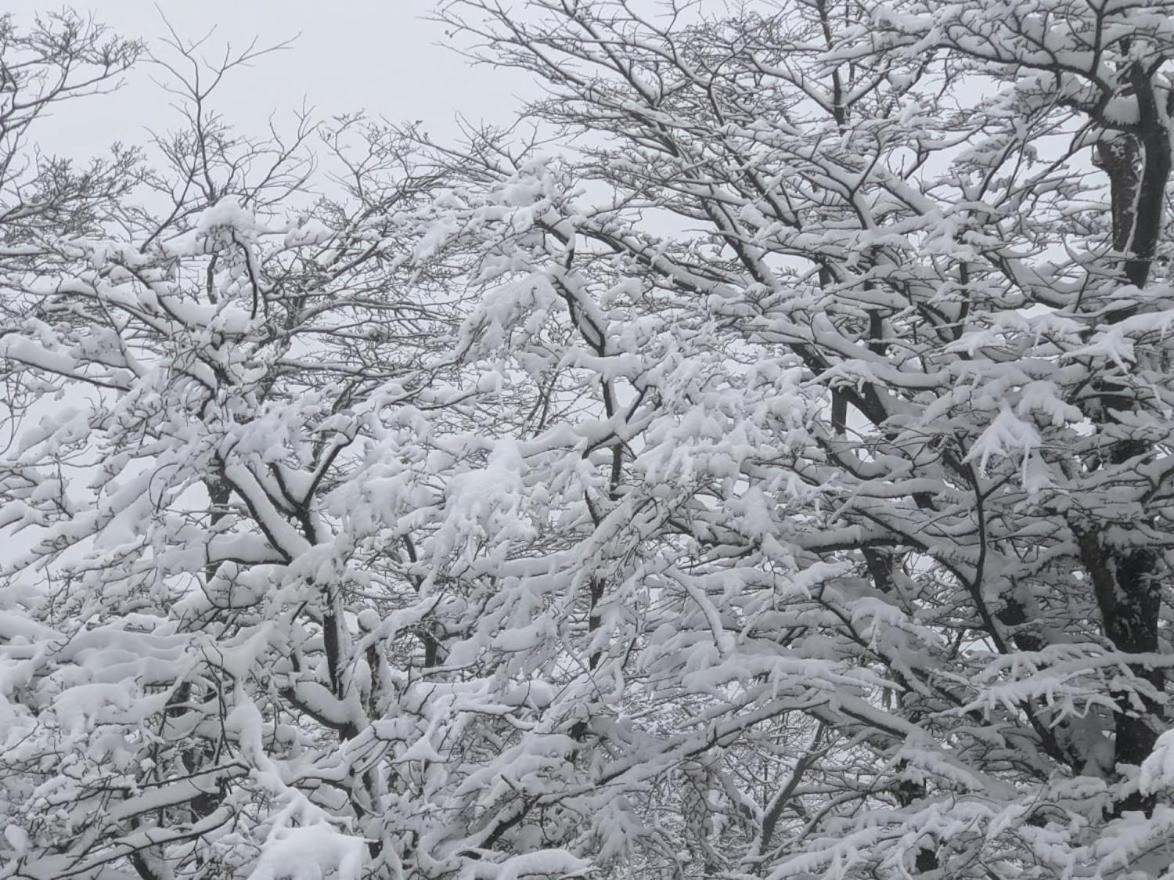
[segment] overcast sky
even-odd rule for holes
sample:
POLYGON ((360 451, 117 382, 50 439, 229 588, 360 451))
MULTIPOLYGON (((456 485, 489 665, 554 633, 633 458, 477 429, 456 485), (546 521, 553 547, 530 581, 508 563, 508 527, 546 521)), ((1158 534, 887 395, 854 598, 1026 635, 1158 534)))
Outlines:
MULTIPOLYGON (((251 70, 237 71, 219 94, 217 107, 240 127, 263 126, 270 113, 286 114, 305 99, 323 117, 362 109, 393 120, 422 120, 439 136, 451 130, 455 114, 490 120, 507 118, 525 84, 516 73, 471 67, 457 53, 438 45, 445 37, 442 25, 426 20, 435 0, 193 0, 85 0, 69 4, 92 15, 123 35, 140 37, 159 49, 158 38, 166 33, 160 10, 182 36, 195 39, 216 27, 206 46, 213 56, 227 43, 243 48, 256 36, 264 46, 295 38, 291 49, 259 59, 251 70)), ((94 153, 115 140, 142 142, 146 128, 167 128, 175 118, 164 95, 148 80, 145 65, 118 96, 70 106, 40 130, 53 149, 80 156, 94 153)), ((20 22, 63 5, 43 0, 6 0, 4 5, 20 22)))

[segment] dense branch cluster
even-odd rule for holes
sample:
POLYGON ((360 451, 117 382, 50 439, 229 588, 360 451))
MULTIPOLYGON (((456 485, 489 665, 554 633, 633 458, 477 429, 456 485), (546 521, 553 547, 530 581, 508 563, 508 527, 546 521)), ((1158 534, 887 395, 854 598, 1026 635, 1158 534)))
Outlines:
POLYGON ((544 88, 519 124, 442 143, 416 127, 302 115, 259 140, 231 130, 214 106, 259 49, 216 56, 175 34, 152 54, 69 12, 24 29, 0 18, 0 354, 6 439, 0 470, 0 878, 39 880, 677 878, 1112 878, 1174 878, 1174 734, 1167 714, 1174 519, 1174 318, 1167 203, 1174 108, 1174 3, 1167 0, 756 0, 737 7, 614 0, 451 0, 437 11, 456 47, 487 63, 523 69, 544 88), (139 64, 156 64, 183 117, 179 130, 80 168, 34 149, 37 117, 70 98, 101 95, 139 64))

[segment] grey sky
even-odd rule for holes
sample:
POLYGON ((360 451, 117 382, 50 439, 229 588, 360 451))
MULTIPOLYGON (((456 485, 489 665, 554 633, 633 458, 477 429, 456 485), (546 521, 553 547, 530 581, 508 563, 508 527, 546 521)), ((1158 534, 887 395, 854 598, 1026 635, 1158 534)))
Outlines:
MULTIPOLYGON (((363 109, 392 120, 422 119, 438 136, 452 130, 452 118, 459 112, 474 119, 504 119, 517 103, 514 95, 526 87, 518 74, 470 67, 463 58, 437 44, 445 38, 442 25, 424 20, 434 0, 210 0, 149 0, 78 0, 68 5, 93 15, 119 33, 145 38, 152 46, 166 31, 159 9, 182 36, 195 39, 216 28, 207 45, 210 56, 222 51, 226 42, 243 49, 256 36, 261 46, 296 37, 290 49, 261 58, 252 69, 239 71, 223 86, 216 105, 235 125, 258 133, 274 110, 281 120, 305 100, 321 117, 363 109)), ((62 108, 39 132, 53 150, 80 157, 97 152, 116 139, 135 144, 145 139, 147 128, 166 128, 175 121, 166 96, 148 79, 149 69, 144 65, 117 96, 62 108)), ((43 0, 10 0, 4 5, 20 21, 30 20, 33 14, 61 8, 62 3, 43 0)))

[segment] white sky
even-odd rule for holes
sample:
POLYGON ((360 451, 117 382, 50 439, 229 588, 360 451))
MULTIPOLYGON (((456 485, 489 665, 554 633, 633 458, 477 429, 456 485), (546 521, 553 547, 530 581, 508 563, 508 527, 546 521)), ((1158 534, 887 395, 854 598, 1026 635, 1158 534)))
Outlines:
MULTIPOLYGON (((206 46, 210 57, 222 52, 226 42, 243 49, 255 36, 263 46, 295 38, 292 48, 259 59, 252 69, 238 70, 224 85, 215 106, 244 131, 259 134, 274 110, 278 121, 291 120, 290 112, 305 100, 322 117, 360 110, 395 121, 420 120, 439 137, 451 132, 457 112, 475 120, 506 121, 528 83, 512 71, 473 68, 456 53, 438 44, 445 38, 442 25, 426 20, 435 0, 157 0, 76 0, 72 8, 88 13, 120 34, 142 38, 162 51, 156 39, 166 33, 160 9, 180 35, 194 40, 216 27, 206 46)), ((163 72, 143 64, 119 94, 71 105, 41 127, 37 139, 53 150, 80 158, 102 151, 110 142, 143 143, 147 128, 166 129, 176 121, 167 98, 147 77, 163 72)), ((21 23, 37 13, 60 9, 63 3, 44 0, 8 0, 2 5, 21 23)))

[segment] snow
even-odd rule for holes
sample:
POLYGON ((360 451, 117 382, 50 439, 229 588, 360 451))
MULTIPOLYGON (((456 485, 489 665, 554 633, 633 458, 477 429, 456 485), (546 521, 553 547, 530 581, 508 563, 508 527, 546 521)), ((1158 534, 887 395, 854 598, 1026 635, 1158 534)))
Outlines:
POLYGON ((248 880, 322 880, 329 876, 344 880, 360 880, 363 875, 363 859, 364 845, 362 840, 340 834, 322 823, 305 827, 277 829, 265 843, 263 851, 254 868, 248 875, 248 880))
POLYGON ((221 198, 213 205, 203 210, 196 219, 195 227, 199 232, 208 233, 219 227, 225 227, 246 232, 250 232, 256 228, 256 221, 252 213, 243 207, 238 199, 230 196, 226 196, 221 198))
MULTIPOLYGON (((544 76, 550 101, 533 107, 540 149, 516 129, 439 145, 418 129, 327 123, 322 133, 347 140, 321 172, 268 145, 211 140, 216 194, 180 169, 156 171, 180 202, 174 215, 99 199, 107 222, 56 229, 19 220, 17 188, 0 188, 0 270, 6 443, 0 449, 0 538, 14 548, 0 570, 0 877, 114 877, 133 848, 164 877, 552 880, 563 877, 914 878, 931 851, 940 877, 1159 879, 1169 874, 1174 773, 1164 680, 1173 663, 1167 628, 1174 299, 1163 241, 1143 285, 1121 285, 1103 173, 1088 157, 1113 126, 1158 125, 1122 74, 1145 53, 1174 57, 1174 26, 1154 4, 905 2, 823 21, 810 4, 644 19, 629 4, 538 1, 524 15, 473 0, 494 60, 544 76)), ((1165 107, 1164 66, 1149 94, 1165 107)))

